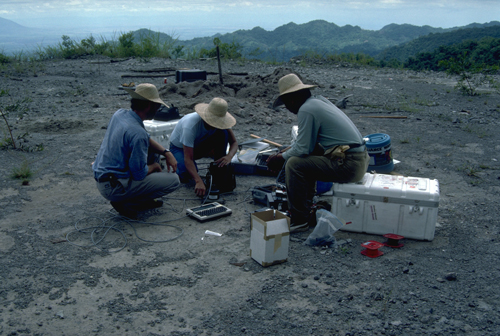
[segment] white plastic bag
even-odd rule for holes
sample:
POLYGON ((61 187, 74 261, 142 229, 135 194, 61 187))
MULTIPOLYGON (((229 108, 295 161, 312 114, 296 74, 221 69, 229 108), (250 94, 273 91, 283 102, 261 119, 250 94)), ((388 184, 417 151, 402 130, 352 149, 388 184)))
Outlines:
POLYGON ((332 213, 324 209, 320 209, 316 211, 317 224, 313 231, 309 236, 304 243, 304 245, 313 246, 321 246, 323 245, 330 246, 336 242, 334 235, 334 233, 340 229, 346 223, 341 220, 332 213))

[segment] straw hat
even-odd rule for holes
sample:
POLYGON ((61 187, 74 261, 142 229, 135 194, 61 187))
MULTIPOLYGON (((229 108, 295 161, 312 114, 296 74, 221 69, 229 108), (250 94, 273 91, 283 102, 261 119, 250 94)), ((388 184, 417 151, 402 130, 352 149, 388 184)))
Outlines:
POLYGON ((169 106, 161 99, 160 99, 158 91, 154 84, 144 83, 138 85, 135 90, 128 88, 123 89, 128 92, 132 98, 141 100, 145 100, 161 104, 168 108, 169 106))
POLYGON ((202 103, 195 105, 195 111, 199 114, 201 118, 211 126, 220 129, 228 129, 236 124, 236 120, 231 114, 227 112, 228 106, 227 102, 221 98, 213 98, 209 104, 202 103))
POLYGON ((300 90, 314 88, 318 85, 307 85, 302 83, 302 82, 296 74, 289 74, 282 77, 278 82, 279 93, 279 97, 275 101, 272 106, 275 107, 283 104, 283 103, 280 97, 283 95, 298 91, 300 90))

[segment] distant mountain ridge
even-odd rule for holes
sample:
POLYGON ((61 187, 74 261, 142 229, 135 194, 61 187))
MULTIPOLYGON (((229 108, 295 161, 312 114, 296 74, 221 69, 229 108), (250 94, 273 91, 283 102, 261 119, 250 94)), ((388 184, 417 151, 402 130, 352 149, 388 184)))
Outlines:
POLYGON ((6 19, 0 17, 0 52, 17 52, 21 50, 26 51, 31 50, 42 44, 49 45, 57 43, 61 36, 58 34, 48 33, 47 30, 27 27, 18 24, 13 21, 6 19))
POLYGON ((402 62, 409 58, 414 56, 419 53, 428 52, 428 53, 432 52, 441 46, 448 46, 460 43, 467 40, 479 40, 486 37, 500 38, 500 25, 495 25, 482 28, 475 27, 471 28, 458 29, 453 31, 439 34, 432 33, 428 35, 419 37, 406 43, 388 48, 377 55, 377 59, 389 60, 396 59, 402 62))
MULTIPOLYGON (((427 51, 442 44, 447 44, 459 42, 466 38, 478 38, 486 36, 498 36, 500 29, 500 21, 494 21, 485 24, 473 23, 463 27, 443 28, 437 28, 429 26, 416 26, 408 24, 389 24, 378 30, 365 30, 358 26, 346 25, 341 27, 335 24, 322 20, 316 20, 302 24, 288 23, 268 32, 259 26, 249 30, 238 30, 231 33, 221 34, 188 40, 177 40, 176 45, 183 45, 185 50, 213 49, 213 40, 216 36, 224 43, 238 43, 242 48, 242 54, 247 58, 253 58, 269 61, 286 61, 295 56, 302 55, 306 52, 311 52, 319 54, 362 53, 381 59, 395 58, 401 60, 422 51, 427 51)), ((18 49, 28 51, 35 48, 43 43, 45 46, 59 44, 62 34, 55 35, 38 29, 25 27, 7 19, 0 18, 0 52, 18 49)), ((149 34, 153 34, 159 38, 160 42, 172 40, 172 36, 161 32, 154 32, 148 29, 141 29, 133 32, 136 42, 149 34)))
POLYGON ((317 20, 302 24, 289 23, 279 27, 272 31, 267 31, 259 27, 248 30, 240 30, 230 33, 203 38, 197 38, 187 41, 178 41, 179 44, 189 48, 213 48, 213 38, 218 37, 222 42, 229 43, 235 41, 243 47, 243 54, 249 55, 259 49, 260 53, 258 59, 271 59, 279 61, 287 60, 295 56, 302 54, 306 51, 313 51, 319 54, 330 53, 356 53, 361 52, 374 57, 378 55, 388 48, 404 44, 423 36, 434 34, 451 33, 458 30, 467 29, 493 27, 500 27, 500 22, 494 21, 483 24, 473 23, 463 27, 443 28, 436 28, 429 26, 416 26, 408 24, 390 24, 377 31, 365 30, 357 26, 348 25, 341 27, 323 20, 317 20))
MULTIPOLYGON (((258 49, 262 52, 258 58, 273 58, 280 61, 285 60, 311 50, 320 54, 327 53, 361 52, 374 56, 389 47, 400 44, 430 33, 440 33, 448 30, 441 28, 435 28, 428 26, 419 27, 406 24, 402 25, 390 24, 377 31, 365 30, 357 26, 348 25, 341 27, 323 20, 316 20, 302 24, 289 23, 279 27, 272 31, 267 31, 259 27, 255 27, 251 30, 241 30, 217 36, 223 42, 230 43, 236 40, 243 48, 243 53, 248 54, 258 49)), ((179 44, 189 47, 195 47, 212 48, 214 37, 210 37, 193 39, 188 41, 179 41, 179 44)))
POLYGON ((25 32, 31 30, 31 29, 18 24, 13 21, 6 19, 0 17, 0 36, 14 33, 15 34, 22 32, 25 32))

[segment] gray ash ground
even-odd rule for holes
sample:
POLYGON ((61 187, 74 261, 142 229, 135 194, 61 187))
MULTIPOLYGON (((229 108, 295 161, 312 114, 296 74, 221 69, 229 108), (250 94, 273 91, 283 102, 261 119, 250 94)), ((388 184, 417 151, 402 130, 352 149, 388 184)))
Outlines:
MULTIPOLYGON (((498 335, 500 322, 498 281, 500 165, 499 121, 500 95, 491 87, 481 87, 477 97, 464 96, 454 90, 455 80, 440 73, 420 73, 397 70, 360 68, 336 64, 274 66, 249 62, 223 62, 223 86, 219 85, 216 61, 192 62, 153 59, 147 62, 137 59, 114 61, 103 58, 83 59, 45 62, 21 72, 13 67, 1 70, 0 89, 9 92, 0 97, 0 107, 13 106, 8 120, 24 150, 0 149, 0 335, 371 335, 498 335), (372 259, 361 255, 361 243, 371 240, 385 241, 381 236, 337 231, 338 248, 307 247, 302 244, 309 233, 292 234, 288 262, 264 269, 249 257, 250 214, 263 206, 253 203, 249 188, 273 183, 273 177, 238 175, 236 192, 222 197, 233 215, 202 224, 184 216, 185 208, 200 205, 191 188, 183 187, 166 198, 163 208, 142 215, 140 224, 121 221, 97 191, 90 166, 102 140, 109 118, 119 108, 129 106, 129 97, 118 87, 125 83, 156 83, 164 100, 180 108, 181 113, 190 113, 195 105, 218 96, 225 98, 238 122, 234 129, 240 143, 255 134, 285 145, 290 142, 295 116, 284 110, 271 110, 269 105, 277 91, 277 79, 291 71, 298 73, 305 82, 320 85, 315 91, 334 101, 349 97, 345 111, 364 134, 383 133, 391 135, 396 174, 437 179, 440 184, 440 201, 435 238, 430 242, 406 239, 403 249, 381 248, 385 255, 372 259), (208 71, 208 81, 174 84, 175 69, 196 68, 208 71), (122 231, 111 230, 104 241, 95 245, 103 233, 78 232, 74 229, 113 224, 122 231), (26 186, 9 175, 24 162, 34 174, 26 186), (203 235, 206 229, 222 233, 221 237, 203 235)), ((9 135, 2 123, 3 137, 9 135)))

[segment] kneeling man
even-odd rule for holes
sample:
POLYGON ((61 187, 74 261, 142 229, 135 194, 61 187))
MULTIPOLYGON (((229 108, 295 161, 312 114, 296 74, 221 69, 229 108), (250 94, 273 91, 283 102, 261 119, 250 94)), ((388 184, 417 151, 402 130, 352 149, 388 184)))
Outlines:
POLYGON ((228 103, 223 98, 213 98, 209 104, 202 103, 195 106, 196 113, 191 113, 184 116, 177 124, 170 138, 170 149, 178 163, 177 172, 182 182, 187 182, 192 178, 195 182, 195 193, 201 197, 205 195, 206 191, 205 183, 198 173, 198 169, 195 160, 205 157, 213 158, 220 167, 230 164, 233 157, 237 153, 238 145, 235 136, 231 128, 236 124, 236 120, 228 111, 228 103), (229 150, 226 149, 229 144, 229 150))

